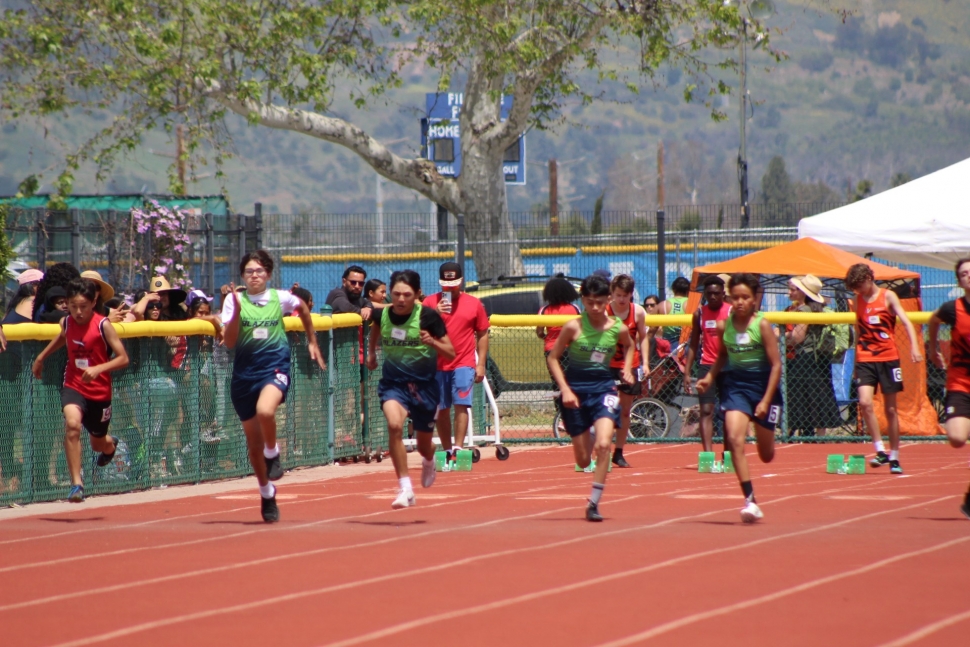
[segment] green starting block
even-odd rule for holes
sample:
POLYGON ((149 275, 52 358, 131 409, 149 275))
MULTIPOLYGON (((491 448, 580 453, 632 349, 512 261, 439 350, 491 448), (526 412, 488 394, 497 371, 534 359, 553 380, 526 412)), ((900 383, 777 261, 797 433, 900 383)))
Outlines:
POLYGON ((866 473, 866 463, 864 455, 851 455, 847 457, 843 455, 828 455, 827 462, 826 472, 830 474, 845 474, 860 475, 866 473))
POLYGON ((456 452, 456 460, 449 464, 447 460, 447 451, 440 450, 435 452, 435 464, 437 472, 458 471, 472 471, 473 453, 471 450, 460 450, 456 452))
POLYGON ((715 462, 715 452, 700 452, 698 455, 698 473, 713 473, 715 462))
MULTIPOLYGON (((591 473, 595 471, 596 467, 596 460, 592 458, 590 465, 584 469, 576 464, 574 466, 574 472, 582 472, 591 473)), ((608 472, 612 472, 612 461, 608 466, 608 472)))
POLYGON ((735 469, 733 463, 732 455, 730 451, 724 451, 724 459, 722 469, 722 473, 735 473, 735 469))

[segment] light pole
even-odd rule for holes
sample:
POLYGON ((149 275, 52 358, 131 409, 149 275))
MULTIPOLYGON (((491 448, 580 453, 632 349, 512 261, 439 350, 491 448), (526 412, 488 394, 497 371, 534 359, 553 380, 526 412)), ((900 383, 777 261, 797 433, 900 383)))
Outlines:
POLYGON ((737 7, 740 15, 739 43, 740 51, 740 144, 737 164, 740 189, 741 217, 741 228, 747 228, 750 223, 750 215, 748 173, 748 164, 746 154, 746 125, 748 109, 748 93, 746 83, 746 47, 748 22, 745 11, 756 21, 765 20, 776 11, 772 0, 725 0, 725 5, 737 7))

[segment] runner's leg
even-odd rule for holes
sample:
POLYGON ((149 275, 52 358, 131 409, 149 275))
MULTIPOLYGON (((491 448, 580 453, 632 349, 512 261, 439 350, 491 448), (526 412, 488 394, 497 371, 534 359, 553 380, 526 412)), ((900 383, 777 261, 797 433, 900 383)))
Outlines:
POLYGON ((394 400, 386 400, 382 407, 387 423, 389 451, 398 478, 404 478, 408 476, 407 453, 403 441, 403 435, 404 423, 407 417, 407 410, 398 402, 394 400))
POLYGON ((82 485, 81 472, 81 449, 80 438, 82 426, 82 411, 77 405, 69 404, 63 407, 63 412, 65 420, 65 431, 64 446, 66 459, 72 485, 82 485))

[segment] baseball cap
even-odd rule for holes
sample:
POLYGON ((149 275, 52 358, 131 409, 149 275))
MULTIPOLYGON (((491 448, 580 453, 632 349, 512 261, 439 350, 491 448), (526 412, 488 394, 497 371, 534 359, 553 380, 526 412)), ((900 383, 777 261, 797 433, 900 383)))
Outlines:
POLYGON ((598 276, 607 280, 610 280, 611 274, 609 270, 604 268, 595 269, 592 274, 595 276, 598 276))
POLYGON ((23 285, 28 283, 41 281, 44 277, 44 273, 36 268, 31 268, 21 272, 17 278, 18 284, 23 285))
POLYGON ((458 287, 462 284, 463 275, 462 268, 458 263, 451 261, 442 264, 439 269, 439 284, 443 287, 458 287))
POLYGON ((203 290, 197 289, 192 289, 189 293, 186 299, 186 303, 188 307, 192 307, 197 302, 203 300, 211 304, 214 298, 208 297, 203 290))

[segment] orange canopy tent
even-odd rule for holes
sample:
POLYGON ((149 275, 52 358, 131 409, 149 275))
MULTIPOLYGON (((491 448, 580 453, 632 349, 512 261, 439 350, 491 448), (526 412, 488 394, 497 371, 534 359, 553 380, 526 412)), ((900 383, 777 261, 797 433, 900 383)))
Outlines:
MULTIPOLYGON (((810 238, 803 238, 726 261, 695 268, 693 272, 687 312, 693 312, 701 304, 701 284, 707 275, 746 272, 759 275, 766 291, 787 294, 787 284, 790 277, 811 274, 819 278, 826 287, 822 294, 841 297, 851 296, 845 289, 843 280, 849 267, 857 263, 867 263, 873 271, 877 284, 892 290, 900 297, 903 307, 908 311, 920 311, 920 274, 877 263, 810 238)), ((902 323, 897 323, 896 340, 900 353, 905 390, 897 399, 901 432, 905 435, 936 435, 941 433, 936 412, 926 394, 926 374, 924 366, 911 363, 909 340, 902 323)), ((881 400, 877 394, 876 409, 884 432, 886 424, 881 400)), ((921 326, 916 326, 917 335, 922 345, 921 326)))

